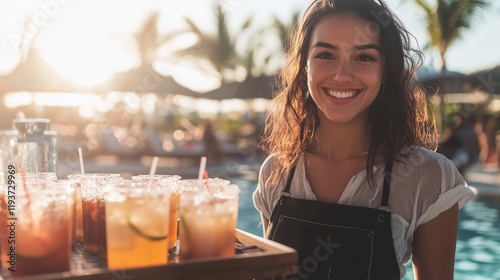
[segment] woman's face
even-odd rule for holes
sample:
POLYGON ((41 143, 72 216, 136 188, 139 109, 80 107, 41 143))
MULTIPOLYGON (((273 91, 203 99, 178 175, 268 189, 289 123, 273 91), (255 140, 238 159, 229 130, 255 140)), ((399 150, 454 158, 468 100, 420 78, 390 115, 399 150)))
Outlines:
POLYGON ((377 96, 383 80, 384 60, 378 30, 368 23, 365 19, 354 13, 343 13, 327 16, 318 22, 312 33, 308 52, 307 63, 308 86, 310 94, 321 112, 330 120, 334 122, 348 122, 356 118, 367 118, 367 109, 377 96))

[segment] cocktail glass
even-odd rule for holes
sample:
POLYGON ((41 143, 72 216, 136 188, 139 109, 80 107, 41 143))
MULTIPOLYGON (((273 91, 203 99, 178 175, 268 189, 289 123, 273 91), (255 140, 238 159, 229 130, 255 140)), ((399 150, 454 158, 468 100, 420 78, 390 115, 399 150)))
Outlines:
POLYGON ((227 257, 235 255, 235 233, 238 209, 238 195, 240 191, 237 185, 228 184, 226 180, 209 180, 202 181, 194 180, 180 180, 180 187, 181 192, 180 205, 180 226, 179 230, 180 256, 180 260, 216 257, 227 257))
POLYGON ((171 190, 156 184, 148 185, 132 180, 127 180, 108 189, 105 196, 106 208, 107 261, 108 269, 121 269, 163 265, 167 263, 168 256, 167 247, 167 240, 169 228, 169 220, 171 190))
MULTIPOLYGON (((181 177, 177 175, 154 175, 152 178, 155 182, 159 183, 162 187, 166 187, 172 191, 170 201, 169 224, 169 229, 167 241, 168 243, 168 250, 171 251, 175 249, 177 244, 178 221, 179 205, 180 191, 179 193, 178 183, 181 177)), ((131 178, 132 180, 141 181, 145 184, 149 184, 151 177, 148 175, 139 175, 137 176, 132 176, 131 178)))
POLYGON ((15 277, 35 274, 59 272, 70 270, 70 259, 71 253, 74 191, 69 182, 64 180, 56 182, 49 180, 42 182, 18 180, 17 187, 16 220, 11 222, 16 223, 15 230, 15 251, 16 259, 15 271, 11 272, 11 276, 15 277))
POLYGON ((8 225, 7 221, 8 205, 7 203, 8 185, 4 184, 0 184, 1 193, 0 194, 0 252, 1 258, 0 256, 1 267, 5 269, 8 267, 7 263, 9 260, 9 251, 10 245, 8 242, 9 230, 7 226, 8 225))
POLYGON ((89 251, 97 253, 99 252, 99 245, 98 247, 99 237, 98 221, 99 211, 97 204, 98 200, 103 199, 106 186, 109 184, 116 184, 124 181, 124 179, 117 174, 107 174, 90 174, 80 175, 80 179, 82 199, 83 236, 84 248, 89 251))
MULTIPOLYGON (((6 181, 0 185, 1 192, 0 193, 0 256, 1 254, 0 260, 4 269, 9 267, 7 263, 10 261, 10 247, 13 245, 12 240, 10 244, 8 238, 10 235, 9 222, 13 220, 7 218, 15 218, 15 212, 9 212, 9 199, 13 203, 16 196, 16 188, 22 188, 21 185, 16 186, 16 181, 23 182, 31 186, 41 184, 45 184, 49 181, 55 181, 56 179, 55 173, 23 174, 21 175, 15 167, 11 166, 12 168, 7 167, 7 172, 6 181)), ((16 207, 11 204, 11 208, 16 207)))

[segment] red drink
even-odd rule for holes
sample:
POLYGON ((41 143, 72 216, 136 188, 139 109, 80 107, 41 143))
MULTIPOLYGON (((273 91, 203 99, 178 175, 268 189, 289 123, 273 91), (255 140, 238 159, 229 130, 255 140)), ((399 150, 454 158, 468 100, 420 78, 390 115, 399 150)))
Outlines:
POLYGON ((71 216, 58 218, 56 222, 46 221, 42 224, 33 228, 31 224, 26 227, 21 223, 17 232, 17 256, 15 272, 11 272, 12 277, 36 274, 68 271, 70 267, 70 263, 72 236, 72 227, 71 216))
MULTIPOLYGON (((68 182, 47 182, 43 184, 27 185, 28 196, 23 188, 17 188, 17 193, 18 197, 16 206, 15 235, 15 248, 16 260, 15 271, 11 271, 10 275, 14 277, 46 273, 62 272, 70 270, 70 260, 73 228, 74 202, 74 189, 69 186, 68 182)), ((9 226, 8 230, 13 230, 9 226)))
POLYGON ((0 252, 1 258, 0 256, 1 265, 0 267, 7 269, 7 261, 9 261, 9 257, 8 255, 10 246, 8 242, 9 230, 7 227, 7 203, 5 195, 1 194, 0 195, 0 252))

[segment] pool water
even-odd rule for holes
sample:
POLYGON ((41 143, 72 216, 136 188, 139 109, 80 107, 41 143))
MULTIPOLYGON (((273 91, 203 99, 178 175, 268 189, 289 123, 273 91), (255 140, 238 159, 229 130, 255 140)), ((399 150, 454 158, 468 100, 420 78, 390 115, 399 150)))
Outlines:
MULTIPOLYGON (((455 280, 489 280, 500 279, 500 198, 482 197, 476 197, 463 208, 460 211, 458 237, 456 253, 455 270, 455 280)), ((237 228, 259 236, 263 234, 261 223, 260 213, 253 207, 252 194, 257 184, 255 180, 233 179, 231 181, 241 187, 239 213, 237 228)), ((406 264, 407 274, 403 279, 408 280, 414 279, 411 266, 411 262, 406 264)))

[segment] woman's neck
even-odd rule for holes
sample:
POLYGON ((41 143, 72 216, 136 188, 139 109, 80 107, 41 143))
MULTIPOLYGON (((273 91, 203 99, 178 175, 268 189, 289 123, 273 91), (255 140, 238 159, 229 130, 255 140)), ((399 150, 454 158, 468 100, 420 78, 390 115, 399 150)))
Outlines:
POLYGON ((348 122, 332 122, 320 112, 320 124, 317 131, 317 139, 310 150, 311 153, 319 156, 325 159, 339 161, 361 157, 367 154, 369 144, 365 128, 366 118, 360 117, 354 119, 348 122))

